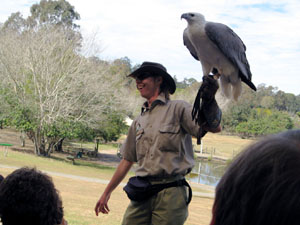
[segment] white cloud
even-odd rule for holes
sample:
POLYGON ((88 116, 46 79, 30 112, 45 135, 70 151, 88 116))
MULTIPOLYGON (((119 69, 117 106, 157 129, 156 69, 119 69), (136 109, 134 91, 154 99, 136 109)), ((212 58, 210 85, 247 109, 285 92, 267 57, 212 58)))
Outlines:
MULTIPOLYGON (((231 27, 242 39, 247 47, 247 55, 253 75, 253 82, 257 85, 261 83, 274 86, 284 91, 299 94, 300 75, 297 68, 300 57, 300 20, 299 16, 300 1, 296 0, 202 0, 197 1, 191 0, 154 0, 150 1, 130 0, 103 0, 99 1, 89 0, 68 0, 81 15, 80 24, 84 33, 88 34, 97 30, 104 50, 101 56, 106 59, 112 59, 127 56, 135 63, 141 63, 146 60, 156 61, 164 64, 172 75, 176 75, 179 80, 191 76, 201 81, 202 73, 200 63, 193 58, 183 44, 182 37, 183 30, 187 23, 179 18, 182 13, 191 11, 203 13, 207 20, 224 23, 231 27)), ((12 12, 21 11, 24 15, 28 15, 30 6, 38 1, 25 0, 1 1, 0 19, 3 23, 12 12)))

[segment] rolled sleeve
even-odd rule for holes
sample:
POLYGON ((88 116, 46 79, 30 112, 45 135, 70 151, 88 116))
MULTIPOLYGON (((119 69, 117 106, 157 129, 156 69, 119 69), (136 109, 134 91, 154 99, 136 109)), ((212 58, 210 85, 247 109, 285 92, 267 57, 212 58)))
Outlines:
POLYGON ((137 162, 136 147, 136 121, 133 121, 133 122, 129 129, 128 134, 126 139, 122 145, 120 151, 124 159, 131 162, 137 162))
POLYGON ((195 137, 196 137, 198 133, 199 127, 192 119, 192 105, 186 102, 182 102, 183 105, 181 115, 181 125, 186 132, 195 137))

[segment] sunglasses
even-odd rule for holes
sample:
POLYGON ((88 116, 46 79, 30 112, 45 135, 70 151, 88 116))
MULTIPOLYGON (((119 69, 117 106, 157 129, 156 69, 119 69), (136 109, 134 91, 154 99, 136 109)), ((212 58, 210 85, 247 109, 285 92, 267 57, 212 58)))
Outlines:
POLYGON ((156 75, 148 72, 145 72, 141 74, 136 77, 136 79, 138 79, 142 81, 143 80, 150 77, 154 77, 156 75))

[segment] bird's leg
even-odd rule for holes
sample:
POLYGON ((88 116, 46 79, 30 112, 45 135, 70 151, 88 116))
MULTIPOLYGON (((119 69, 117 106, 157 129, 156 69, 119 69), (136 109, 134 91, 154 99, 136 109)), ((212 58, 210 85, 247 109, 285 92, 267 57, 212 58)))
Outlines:
POLYGON ((211 72, 212 72, 213 76, 214 79, 217 80, 219 79, 221 75, 217 69, 215 68, 213 68, 211 72))

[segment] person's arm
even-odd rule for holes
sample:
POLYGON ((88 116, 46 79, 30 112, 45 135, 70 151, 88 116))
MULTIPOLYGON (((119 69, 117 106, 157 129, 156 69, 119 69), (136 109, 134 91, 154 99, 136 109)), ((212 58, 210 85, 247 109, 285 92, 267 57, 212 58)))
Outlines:
POLYGON ((95 212, 97 216, 99 212, 106 214, 110 211, 108 206, 107 204, 109 199, 112 192, 119 184, 124 178, 132 166, 134 162, 127 161, 126 159, 122 159, 115 172, 112 178, 109 183, 105 189, 103 193, 97 202, 95 208, 95 212))

